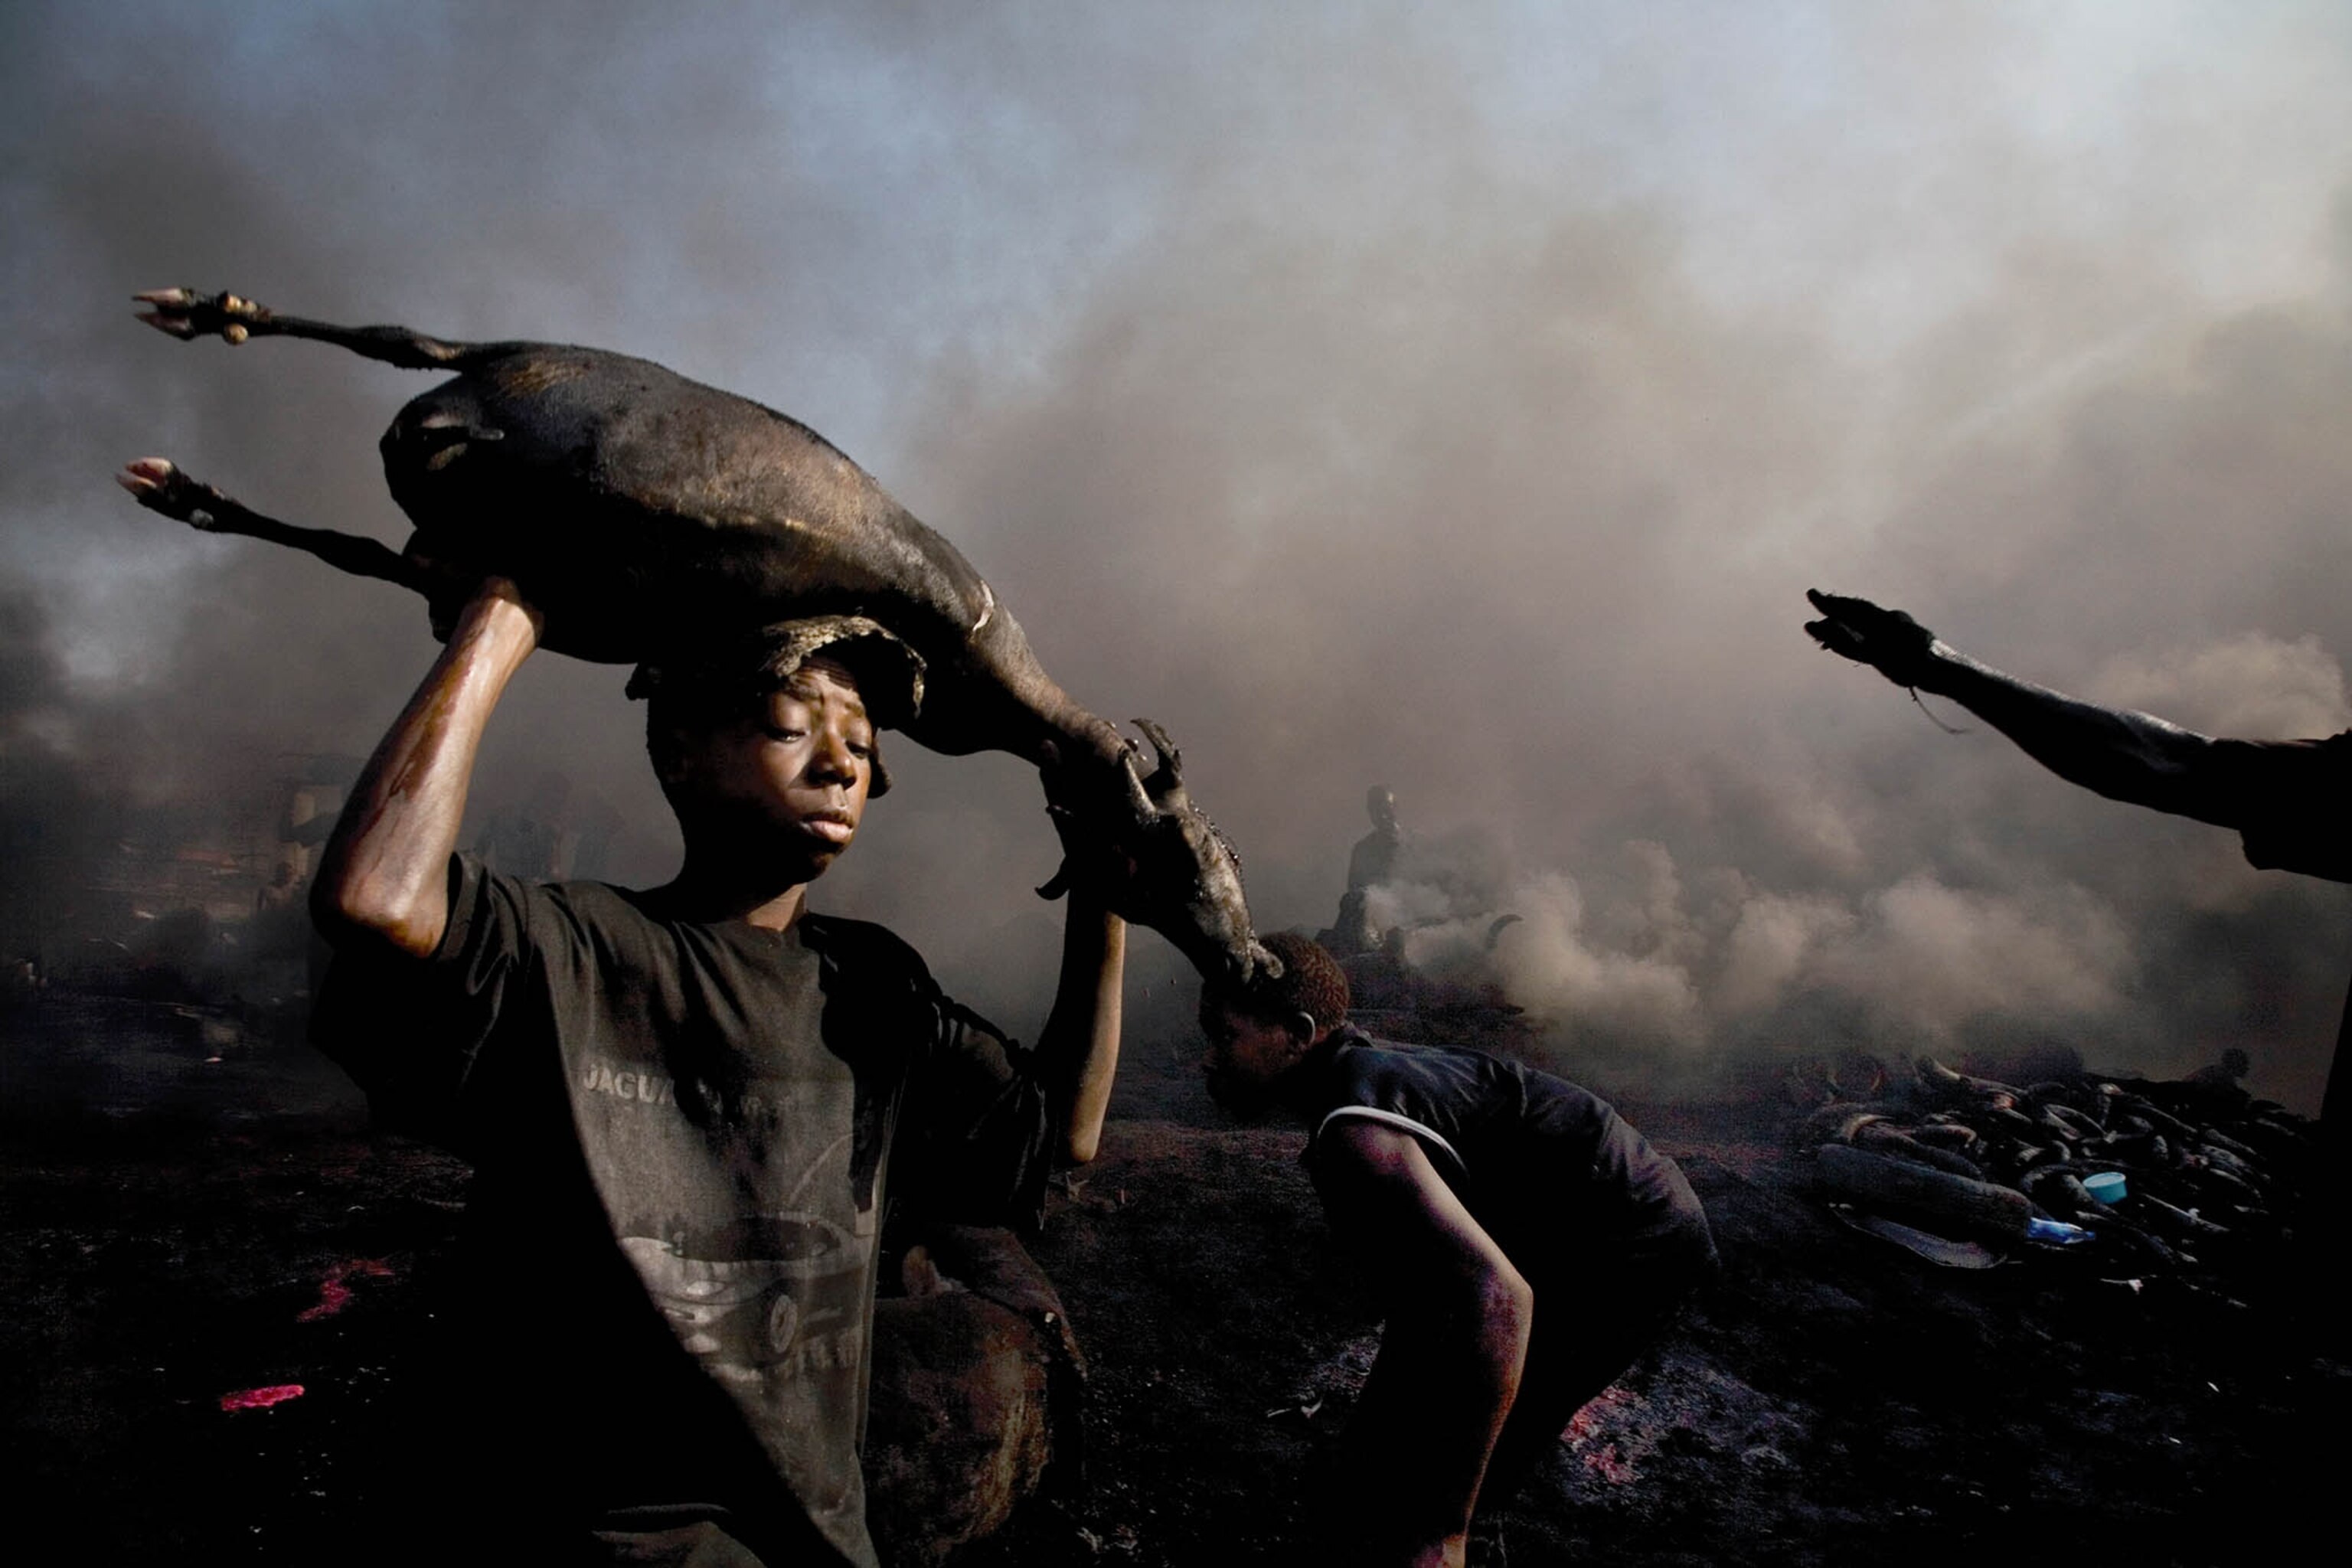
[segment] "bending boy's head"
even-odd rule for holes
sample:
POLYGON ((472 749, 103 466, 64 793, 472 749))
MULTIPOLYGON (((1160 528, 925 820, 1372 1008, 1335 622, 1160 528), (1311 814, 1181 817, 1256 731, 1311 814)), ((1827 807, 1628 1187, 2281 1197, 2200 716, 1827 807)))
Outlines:
POLYGON ((737 858, 761 880, 804 881, 821 873, 853 838, 866 801, 889 787, 878 753, 877 729, 911 718, 920 700, 921 660, 896 638, 871 621, 841 616, 783 623, 749 637, 640 666, 629 683, 629 695, 647 699, 646 745, 657 779, 687 839, 689 852, 737 858))
POLYGON ((1279 931, 1262 938, 1263 944, 1280 961, 1280 973, 1272 975, 1264 965, 1253 972, 1251 979, 1242 986, 1216 985, 1204 989, 1203 1005, 1213 1005, 1261 1022, 1284 1023, 1304 1015, 1317 1038, 1346 1020, 1351 1001, 1347 977, 1336 960, 1317 941, 1296 932, 1279 931))
POLYGON ((1293 932, 1275 932, 1261 940, 1282 963, 1279 975, 1270 975, 1261 967, 1244 985, 1204 985, 1198 1016, 1208 1047, 1202 1063, 1213 1096, 1230 1109, 1250 1114, 1269 1106, 1275 1083, 1346 1019, 1349 1004, 1349 982, 1337 962, 1317 942, 1293 932))

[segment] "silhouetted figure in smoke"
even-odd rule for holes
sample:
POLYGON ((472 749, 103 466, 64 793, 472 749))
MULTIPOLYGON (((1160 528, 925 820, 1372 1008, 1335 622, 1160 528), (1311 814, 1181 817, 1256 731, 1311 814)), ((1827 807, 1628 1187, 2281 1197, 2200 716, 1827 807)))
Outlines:
POLYGON ((313 934, 306 906, 307 887, 293 862, 282 858, 274 865, 270 880, 257 890, 253 913, 243 945, 248 962, 280 961, 290 963, 303 960, 313 934))
POLYGON ((492 869, 520 877, 546 879, 596 879, 603 875, 607 850, 623 822, 618 812, 595 792, 577 790, 566 776, 551 769, 541 772, 523 801, 490 815, 476 842, 473 853, 492 869))
POLYGON ((1405 955, 1406 932, 1402 926, 1393 926, 1383 933, 1378 945, 1349 955, 1340 963, 1347 977, 1353 1005, 1360 1010, 1410 1011, 1417 1005, 1417 978, 1405 955))
MULTIPOLYGON (((2236 829, 2252 865, 2352 883, 2352 731, 2323 739, 2271 742, 2208 737, 2145 713, 2095 705, 2004 674, 1945 645, 1906 614, 1858 598, 1808 591, 1822 616, 1805 628, 1824 648, 1875 668, 1896 685, 1945 697, 1969 709, 2060 776, 2105 796, 2236 829)), ((2345 1114, 2344 1034, 2340 1033, 2321 1106, 2326 1137, 2340 1144, 2345 1114)))
POLYGON ((1305 1160, 1333 1229, 1365 1262, 1387 1319, 1379 1351, 1340 1448, 1328 1561, 1366 1565, 1463 1563, 1474 1513, 1503 1503, 1558 1445, 1562 1427, 1661 1335, 1679 1303, 1715 1268, 1715 1247, 1702 1207, 1681 1172, 1603 1101, 1570 1082, 1507 1059, 1447 1045, 1412 1046, 1374 1039, 1349 1023, 1350 984, 1332 957, 1305 937, 1284 931, 1265 939, 1284 965, 1280 974, 1204 990, 1200 1011, 1209 1088, 1220 1103, 1245 1116, 1282 1112, 1312 1130, 1305 1160))
POLYGON ((1373 829, 1356 843, 1351 851, 1349 881, 1350 889, 1362 889, 1391 879, 1402 839, 1392 792, 1384 785, 1373 785, 1367 792, 1366 809, 1373 829))
POLYGON ((551 769, 541 773, 525 801, 490 816, 476 842, 473 854, 490 869, 522 878, 551 881, 569 875, 565 822, 571 793, 570 780, 551 769))
POLYGON ((0 1011, 20 1006, 28 1006, 37 998, 46 983, 37 955, 27 955, 0 965, 0 1011))
POLYGON ((1333 929, 1320 934, 1321 944, 1337 957, 1345 958, 1379 948, 1381 934, 1373 928, 1368 910, 1369 889, 1393 878, 1404 839, 1396 816, 1394 795, 1387 786, 1375 784, 1367 791, 1366 806, 1373 828, 1351 848, 1347 886, 1333 929))
POLYGON ((299 910, 304 889, 291 861, 280 860, 275 866, 270 881, 257 891, 255 919, 263 920, 281 912, 299 910))
POLYGON ((2223 1090, 2235 1090, 2250 1070, 2251 1063, 2247 1052, 2233 1047, 2225 1049, 2216 1062, 2199 1068, 2189 1076, 2187 1081, 2201 1089, 2223 1090))

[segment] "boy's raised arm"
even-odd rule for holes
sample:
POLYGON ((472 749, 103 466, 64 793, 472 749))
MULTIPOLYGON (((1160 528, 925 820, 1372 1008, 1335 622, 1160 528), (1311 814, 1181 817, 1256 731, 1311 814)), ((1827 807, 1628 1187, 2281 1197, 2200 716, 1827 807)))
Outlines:
POLYGON ((485 581, 454 618, 442 651, 408 704, 362 769, 322 857, 310 900, 314 922, 331 943, 376 941, 421 958, 436 952, 448 923, 448 862, 461 826, 473 767, 489 716, 513 675, 539 642, 541 618, 506 578, 485 581))
POLYGON ((1046 1067, 1055 1125, 1061 1129, 1062 1152, 1070 1161, 1083 1164, 1096 1156, 1116 1071, 1120 1039, 1126 922, 1085 889, 1075 887, 1067 896, 1064 948, 1055 998, 1038 1041, 1046 1067))

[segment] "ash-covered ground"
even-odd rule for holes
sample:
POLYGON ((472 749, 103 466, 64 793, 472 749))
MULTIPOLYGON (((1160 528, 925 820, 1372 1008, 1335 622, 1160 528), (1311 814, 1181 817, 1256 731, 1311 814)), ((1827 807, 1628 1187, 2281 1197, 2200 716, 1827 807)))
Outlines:
MULTIPOLYGON (((1688 1171, 1715 1223, 1726 1266, 1720 1284, 1565 1434, 1549 1474, 1503 1522, 1511 1563, 2242 1563, 2330 1527, 2352 1396, 2335 1271, 2289 1258, 2192 1289, 2158 1279, 2122 1284, 2054 1253, 1979 1271, 1942 1269, 1832 1222, 1782 1148, 1792 1110, 1767 1097, 1622 1106, 1688 1171)), ((429 1149, 371 1137, 356 1094, 289 1033, 199 1009, 49 994, 6 1017, 0 1241, 9 1465, 22 1530, 53 1531, 79 1562, 366 1562, 381 1510, 430 1513, 434 1497, 389 1448, 407 1428, 388 1416, 426 1373, 426 1302, 452 1236, 465 1171, 429 1149)), ((1103 1158, 1056 1190, 1034 1252, 1063 1292, 1093 1368, 1084 1488, 1034 1504, 964 1562, 992 1565, 1317 1563, 1302 1505, 1377 1343, 1376 1310, 1325 1229, 1297 1159, 1302 1133, 1224 1124, 1196 1085, 1179 1015, 1136 1016, 1103 1158)))

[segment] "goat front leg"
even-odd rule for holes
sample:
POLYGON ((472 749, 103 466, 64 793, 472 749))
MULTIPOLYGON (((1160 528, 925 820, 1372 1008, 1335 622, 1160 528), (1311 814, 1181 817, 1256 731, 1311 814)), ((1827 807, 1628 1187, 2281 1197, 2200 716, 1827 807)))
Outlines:
POLYGON ((446 585, 416 563, 375 541, 331 531, 297 527, 257 513, 216 489, 194 479, 165 458, 147 458, 131 462, 116 479, 143 507, 205 531, 243 535, 303 551, 346 573, 392 582, 433 598, 446 585))
POLYGON ((395 325, 348 327, 276 313, 255 300, 228 291, 207 295, 184 287, 138 292, 134 300, 153 309, 140 312, 137 319, 183 342, 216 335, 234 346, 254 336, 278 335, 325 342, 399 368, 465 370, 505 352, 509 345, 451 342, 395 325))

